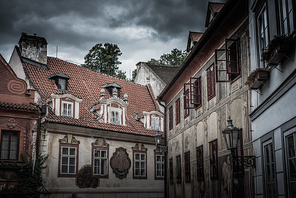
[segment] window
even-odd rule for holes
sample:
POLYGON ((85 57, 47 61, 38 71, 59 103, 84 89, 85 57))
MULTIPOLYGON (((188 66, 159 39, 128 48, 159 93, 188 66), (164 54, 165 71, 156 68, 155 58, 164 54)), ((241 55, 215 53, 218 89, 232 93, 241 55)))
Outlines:
POLYGON ((216 72, 216 76, 217 82, 232 82, 236 80, 241 75, 240 56, 240 40, 238 39, 226 39, 225 41, 225 45, 223 48, 215 50, 215 58, 216 72))
POLYGON ((207 88, 208 100, 212 99, 215 95, 215 84, 214 69, 214 65, 211 65, 207 70, 207 88))
POLYGON ((157 131, 159 130, 159 117, 152 117, 151 125, 151 129, 157 131))
MULTIPOLYGON (((233 160, 233 173, 234 177, 243 176, 244 174, 244 165, 243 163, 239 163, 239 160, 237 159, 235 160, 233 160)), ((243 142, 242 129, 241 131, 240 129, 239 134, 237 145, 237 147, 238 148, 234 149, 234 155, 237 156, 243 156, 243 142)))
POLYGON ((212 180, 214 179, 218 179, 218 159, 217 144, 217 140, 213 140, 215 141, 209 142, 210 152, 210 175, 212 180))
POLYGON ((280 21, 280 27, 281 35, 284 36, 290 35, 293 31, 294 30, 293 25, 293 9, 292 0, 278 0, 278 9, 280 21))
POLYGON ((203 163, 204 165, 203 158, 203 146, 200 146, 196 148, 196 152, 197 168, 197 177, 198 181, 200 181, 204 180, 204 172, 203 168, 204 170, 203 165, 204 167, 203 163))
POLYGON ((201 107, 201 77, 197 78, 190 78, 190 82, 184 84, 184 98, 185 96, 184 107, 186 109, 192 109, 201 107), (187 91, 187 90, 189 90, 189 95, 187 91))
POLYGON ((176 174, 177 184, 180 184, 181 182, 181 157, 179 154, 176 158, 176 174))
POLYGON ((73 117, 73 103, 71 102, 62 101, 62 116, 73 117))
POLYGON ((17 131, 7 131, 3 130, 1 133, 1 160, 17 160, 18 158, 19 152, 18 154, 19 147, 18 149, 19 141, 19 132, 17 131))
POLYGON ((110 122, 111 124, 120 125, 120 121, 119 112, 114 110, 111 110, 110 113, 111 113, 110 118, 110 122))
POLYGON ((146 177, 146 153, 139 153, 135 152, 134 155, 134 178, 138 178, 139 179, 141 178, 146 179, 147 175, 146 177))
POLYGON ((172 105, 169 109, 169 129, 170 131, 173 127, 173 112, 172 105))
POLYGON ((66 79, 58 78, 58 85, 57 83, 58 89, 64 90, 67 90, 66 85, 66 79))
POLYGON ((155 177, 156 175, 156 179, 164 179, 164 155, 160 154, 156 154, 155 167, 156 173, 155 177))
POLYGON ((267 15, 266 6, 263 6, 263 7, 259 13, 257 17, 257 32, 258 36, 259 52, 259 56, 261 56, 261 55, 267 47, 269 43, 268 23, 268 19, 267 15))
POLYGON ((292 132, 295 132, 290 134, 285 138, 286 150, 286 162, 287 170, 288 188, 290 197, 296 197, 296 152, 295 154, 296 147, 296 143, 295 145, 296 140, 296 136, 295 129, 293 130, 292 128, 292 132))
POLYGON ((95 149, 93 151, 93 175, 106 176, 108 175, 108 152, 107 150, 95 149))
POLYGON ((173 161, 172 157, 169 161, 170 175, 170 185, 173 185, 173 161))
POLYGON ((266 192, 266 197, 273 198, 273 197, 277 197, 277 195, 276 188, 277 190, 276 181, 275 166, 274 155, 273 144, 271 139, 263 144, 263 148, 264 156, 263 155, 264 163, 264 180, 266 192))
POLYGON ((185 153, 185 158, 184 156, 185 162, 185 182, 188 183, 190 182, 190 151, 189 151, 185 153))
POLYGON ((60 169, 60 174, 76 175, 77 157, 77 147, 75 147, 61 146, 61 152, 60 169))
POLYGON ((185 108, 188 107, 189 107, 189 89, 188 89, 184 91, 184 97, 183 95, 184 101, 183 100, 184 104, 184 118, 187 118, 189 115, 189 108, 185 108))
POLYGON ((180 123, 180 97, 176 102, 175 104, 176 114, 176 125, 180 123))

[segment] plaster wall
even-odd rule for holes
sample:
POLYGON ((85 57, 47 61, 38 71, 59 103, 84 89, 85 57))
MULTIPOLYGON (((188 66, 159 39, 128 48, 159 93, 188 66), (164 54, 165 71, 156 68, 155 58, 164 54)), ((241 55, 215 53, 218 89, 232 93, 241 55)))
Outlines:
MULTIPOLYGON (((136 142, 132 142, 111 140, 105 140, 109 145, 108 178, 101 178, 97 188, 80 188, 75 184, 76 177, 58 177, 59 159, 59 140, 64 138, 66 134, 60 134, 48 132, 46 141, 49 142, 46 148, 43 149, 43 153, 50 155, 46 163, 51 166, 45 170, 44 177, 46 177, 46 182, 45 186, 48 191, 55 192, 59 191, 68 192, 77 192, 80 194, 86 193, 115 192, 125 191, 132 192, 153 192, 158 193, 163 191, 163 180, 155 180, 154 177, 155 173, 154 168, 155 170, 154 150, 156 149, 155 145, 145 144, 144 145, 147 150, 147 179, 133 179, 133 152, 132 147, 136 146, 136 142), (126 178, 122 179, 117 178, 110 166, 110 159, 118 147, 125 148, 131 161, 131 166, 126 178)), ((79 147, 78 166, 78 170, 85 165, 91 165, 92 155, 92 148, 91 143, 95 142, 97 138, 79 136, 75 136, 76 140, 80 141, 79 147)))

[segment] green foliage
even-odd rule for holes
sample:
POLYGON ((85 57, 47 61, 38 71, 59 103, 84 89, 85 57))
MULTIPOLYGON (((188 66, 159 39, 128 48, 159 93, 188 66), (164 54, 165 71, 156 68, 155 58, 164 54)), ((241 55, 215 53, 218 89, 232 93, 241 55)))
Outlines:
POLYGON ((127 79, 126 74, 127 73, 121 70, 118 70, 116 76, 117 78, 125 80, 127 79))
MULTIPOLYGON (((42 170, 47 167, 43 165, 49 156, 44 156, 40 154, 36 157, 34 169, 33 171, 33 160, 31 155, 27 153, 29 157, 28 163, 25 159, 25 156, 23 152, 21 154, 21 159, 22 163, 19 168, 16 175, 12 175, 8 178, 4 176, 3 172, 1 170, 0 175, 1 177, 8 180, 8 182, 6 186, 0 192, 0 197, 7 198, 32 198, 39 197, 40 194, 43 189, 44 191, 44 187, 42 183, 42 174, 41 176, 42 170), (9 187, 9 181, 15 181, 15 180, 19 181, 17 186, 13 188, 9 187)), ((15 164, 5 163, 1 162, 1 166, 5 165, 14 166, 18 166, 14 163, 15 164)))
POLYGON ((137 69, 136 69, 132 71, 132 77, 131 82, 134 82, 135 78, 137 74, 137 69))
POLYGON ((171 49, 171 53, 161 55, 160 58, 161 59, 156 60, 152 58, 151 60, 146 63, 148 63, 152 65, 163 65, 179 67, 183 62, 186 58, 188 54, 186 51, 183 51, 176 48, 175 47, 172 51, 171 49))
MULTIPOLYGON (((122 55, 122 54, 119 48, 116 44, 106 43, 105 44, 99 43, 94 46, 90 49, 88 54, 84 57, 85 62, 82 66, 98 72, 102 73, 116 77, 117 75, 118 69, 118 65, 122 63, 117 59, 122 55)), ((122 76, 122 72, 118 75, 122 76)))

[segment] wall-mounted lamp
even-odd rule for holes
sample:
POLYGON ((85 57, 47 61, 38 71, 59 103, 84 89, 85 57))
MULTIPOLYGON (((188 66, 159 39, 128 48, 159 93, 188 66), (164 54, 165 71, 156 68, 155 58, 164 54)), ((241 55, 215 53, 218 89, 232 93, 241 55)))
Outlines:
POLYGON ((161 144, 161 138, 162 136, 159 132, 158 130, 156 135, 155 133, 155 137, 154 135, 155 139, 156 147, 163 151, 163 152, 167 152, 167 146, 163 146, 159 145, 161 144))
POLYGON ((239 137, 239 133, 240 129, 234 126, 233 125, 229 115, 229 119, 227 120, 228 124, 228 126, 222 131, 226 144, 228 150, 231 150, 232 158, 233 160, 238 161, 239 164, 243 164, 248 167, 252 167, 255 168, 255 156, 236 156, 234 150, 235 149, 237 148, 238 139, 239 137))

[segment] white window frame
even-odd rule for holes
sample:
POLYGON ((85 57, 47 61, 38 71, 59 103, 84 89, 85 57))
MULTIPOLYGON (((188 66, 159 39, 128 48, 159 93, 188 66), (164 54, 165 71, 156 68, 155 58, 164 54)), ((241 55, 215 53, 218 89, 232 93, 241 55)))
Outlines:
POLYGON ((294 163, 296 160, 296 156, 292 157, 289 157, 288 142, 288 136, 290 136, 292 135, 294 143, 294 152, 296 152, 296 127, 293 128, 284 133, 284 137, 285 153, 286 168, 287 174, 286 172, 287 177, 288 191, 289 197, 293 197, 291 183, 294 183, 296 182, 294 181, 291 182, 291 177, 290 168, 289 159, 290 161, 293 157, 294 159, 294 163))
POLYGON ((159 117, 152 116, 151 121, 151 129, 157 131, 160 129, 159 122, 159 117))
POLYGON ((293 5, 292 0, 278 0, 278 4, 279 20, 280 20, 279 22, 281 33, 282 36, 286 36, 290 35, 293 31, 294 30, 293 25, 294 21, 293 16, 293 5))
POLYGON ((107 176, 108 174, 108 150, 104 149, 94 149, 93 154, 93 173, 94 175, 107 176), (105 152, 105 156, 102 157, 102 153, 105 152), (104 167, 102 167, 102 162, 106 162, 104 164, 104 167), (96 156, 96 153, 99 153, 99 156, 96 156), (96 162, 97 160, 98 164, 96 162))
MULTIPOLYGON (((266 3, 265 3, 258 14, 257 19, 257 40, 259 53, 259 57, 261 57, 261 54, 266 50, 269 43, 269 26, 267 8, 266 3), (261 39, 262 38, 264 39, 261 39)), ((260 66, 262 63, 262 67, 264 67, 263 63, 260 60, 260 66)))
POLYGON ((76 174, 77 155, 77 149, 76 147, 62 146, 61 145, 61 150, 60 167, 60 174, 76 174), (70 173, 70 166, 72 166, 73 168, 73 165, 70 165, 70 159, 73 158, 74 158, 74 171, 73 173, 70 173), (75 149, 75 154, 73 155, 70 154, 70 150, 72 149, 75 149), (67 166, 67 172, 63 172, 62 166, 63 168, 63 166, 67 166), (65 147, 68 151, 68 153, 67 154, 63 154, 63 150, 65 147), (67 158, 67 164, 63 164, 63 158, 67 158))
POLYGON ((60 85, 60 88, 58 89, 65 90, 66 90, 66 86, 67 80, 63 78, 58 78, 58 85, 60 85))
POLYGON ((73 105, 74 107, 73 102, 62 101, 61 114, 63 116, 69 117, 73 117, 73 105), (66 114, 64 114, 64 104, 67 104, 66 114), (71 105, 70 111, 70 115, 69 112, 69 105, 71 105))
POLYGON ((157 178, 164 178, 164 155, 156 154, 155 162, 156 164, 155 168, 156 174, 155 174, 157 178), (158 156, 160 159, 161 160, 158 160, 158 156), (160 174, 160 175, 158 174, 159 172, 160 174))
POLYGON ((146 177, 146 153, 135 152, 134 155, 134 176, 137 177, 146 177), (139 164, 139 167, 137 168, 136 164, 139 164), (139 155, 139 157, 137 160, 136 156, 139 155), (139 174, 137 174, 137 170, 139 170, 139 174), (143 173, 142 175, 142 170, 144 170, 143 173), (145 159, 142 159, 142 155, 143 157, 145 159))

